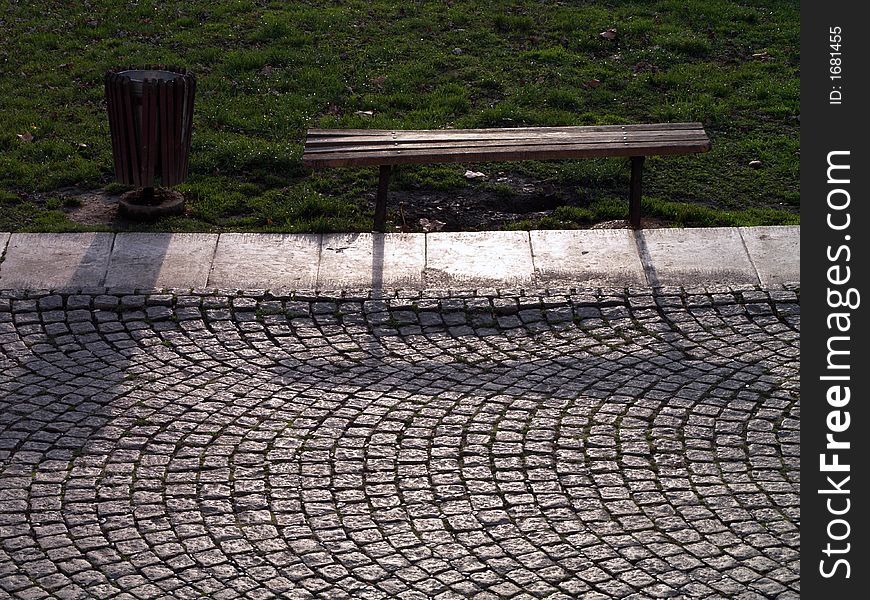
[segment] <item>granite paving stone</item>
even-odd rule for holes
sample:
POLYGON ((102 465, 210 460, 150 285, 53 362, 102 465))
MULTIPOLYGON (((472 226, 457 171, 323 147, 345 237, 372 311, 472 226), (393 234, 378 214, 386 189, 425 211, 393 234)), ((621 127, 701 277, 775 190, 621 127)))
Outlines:
MULTIPOLYGON (((790 598, 799 596, 800 503, 799 286, 767 288, 757 285, 612 289, 491 289, 408 294, 385 290, 340 293, 205 288, 178 292, 0 291, 0 596, 14 598, 790 598)), ((291 252, 320 252, 299 246, 282 238, 291 252)), ((273 267, 260 265, 266 287, 273 267)), ((248 247, 247 257, 271 260, 248 247)), ((228 260, 220 277, 232 278, 228 260)))

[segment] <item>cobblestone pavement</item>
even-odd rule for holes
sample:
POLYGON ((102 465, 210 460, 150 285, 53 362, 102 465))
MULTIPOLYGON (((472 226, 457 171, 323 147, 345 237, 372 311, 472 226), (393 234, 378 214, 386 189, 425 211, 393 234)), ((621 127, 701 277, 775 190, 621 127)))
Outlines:
POLYGON ((439 292, 381 298, 347 292, 340 297, 211 291, 164 294, 1 294, 0 307, 0 596, 18 598, 752 598, 797 598, 799 590, 799 307, 797 289, 722 288, 701 290, 548 291, 519 294, 481 290, 465 297, 439 292))

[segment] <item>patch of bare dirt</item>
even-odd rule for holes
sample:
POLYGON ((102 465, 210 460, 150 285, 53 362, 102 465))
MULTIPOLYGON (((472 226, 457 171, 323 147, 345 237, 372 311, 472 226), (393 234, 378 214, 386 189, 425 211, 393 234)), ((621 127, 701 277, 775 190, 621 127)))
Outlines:
MULTIPOLYGON (((141 222, 141 220, 132 220, 119 212, 119 204, 122 194, 112 194, 100 189, 86 191, 74 189, 63 190, 59 195, 64 199, 64 212, 71 221, 86 226, 107 226, 119 229, 123 229, 141 222)), ((163 193, 161 189, 157 193, 163 193)))
MULTIPOLYGON (((481 180, 474 187, 451 190, 391 190, 388 207, 396 216, 395 222, 405 231, 443 231, 498 230, 517 222, 532 221, 551 216, 556 208, 562 206, 582 206, 586 203, 574 186, 504 175, 481 180)), ((629 228, 628 220, 615 220, 594 224, 590 228, 601 229, 629 228)), ((660 225, 652 220, 644 219, 644 227, 656 227, 660 225)), ((577 227, 576 223, 570 222, 565 227, 577 227)), ((626 217, 628 210, 628 203, 626 198, 626 217)))
POLYGON ((421 231, 421 222, 438 223, 437 229, 445 231, 480 230, 500 229, 509 224, 520 221, 537 219, 550 215, 555 208, 562 205, 579 205, 580 199, 576 191, 569 186, 559 187, 551 183, 537 183, 514 177, 496 177, 480 182, 472 187, 453 190, 391 190, 388 207, 397 215, 396 221, 407 231, 421 231))
POLYGON ((120 195, 109 194, 101 190, 82 192, 68 196, 78 201, 80 205, 65 209, 68 219, 83 225, 115 225, 126 220, 118 216, 118 206, 120 195))
MULTIPOLYGON (((574 186, 533 180, 515 176, 500 175, 480 181, 472 187, 453 190, 391 190, 388 206, 395 216, 395 222, 400 229, 408 232, 435 231, 497 230, 521 221, 534 221, 551 215, 558 206, 582 206, 586 203, 574 186)), ((121 194, 111 194, 103 190, 88 190, 67 189, 58 194, 67 201, 63 209, 71 221, 87 226, 106 226, 122 229, 135 223, 119 214, 118 208, 121 194)), ((627 220, 620 219, 591 224, 590 229, 630 229, 627 220)), ((657 219, 643 218, 643 228, 669 227, 669 222, 657 219)), ((565 223, 566 228, 578 228, 577 222, 565 223)), ((626 216, 628 211, 628 204, 626 199, 626 216)))

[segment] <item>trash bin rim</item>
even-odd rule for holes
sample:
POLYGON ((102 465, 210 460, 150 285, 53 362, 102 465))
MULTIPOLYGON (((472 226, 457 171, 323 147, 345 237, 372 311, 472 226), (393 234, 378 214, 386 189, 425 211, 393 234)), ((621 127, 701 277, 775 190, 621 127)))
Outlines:
POLYGON ((163 69, 128 69, 114 73, 118 76, 130 78, 131 82, 141 83, 147 80, 155 80, 170 81, 179 78, 184 78, 186 74, 174 71, 163 69))
POLYGON ((145 80, 167 82, 180 79, 187 80, 195 80, 194 74, 185 68, 172 65, 156 64, 146 64, 144 65, 126 65, 112 68, 106 71, 106 83, 117 82, 122 80, 126 80, 131 84, 141 86, 145 80))
POLYGON ((160 65, 156 66, 133 67, 109 70, 106 75, 106 85, 117 85, 124 81, 128 81, 133 98, 137 101, 142 98, 144 85, 151 87, 157 85, 174 83, 181 86, 183 82, 194 82, 193 74, 182 68, 160 65))

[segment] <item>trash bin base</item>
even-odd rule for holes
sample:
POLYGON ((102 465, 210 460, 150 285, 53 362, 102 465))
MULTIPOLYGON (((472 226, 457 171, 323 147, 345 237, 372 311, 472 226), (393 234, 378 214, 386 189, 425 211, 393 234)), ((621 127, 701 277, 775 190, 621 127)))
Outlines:
POLYGON ((125 216, 136 219, 156 219, 163 216, 179 215, 184 213, 184 196, 179 192, 166 189, 157 189, 153 191, 152 201, 145 201, 145 190, 140 189, 128 192, 122 195, 119 202, 119 213, 125 216))

